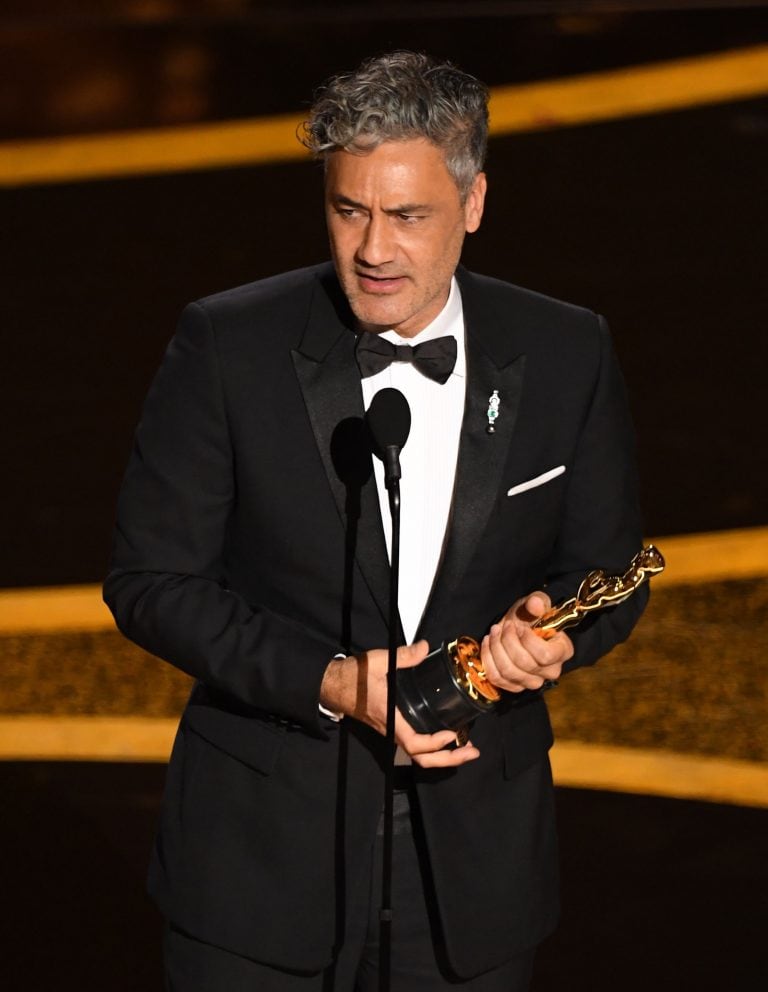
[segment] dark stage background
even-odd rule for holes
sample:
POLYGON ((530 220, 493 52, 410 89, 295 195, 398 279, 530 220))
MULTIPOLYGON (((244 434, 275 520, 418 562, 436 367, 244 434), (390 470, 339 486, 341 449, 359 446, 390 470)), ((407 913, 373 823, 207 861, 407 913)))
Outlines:
MULTIPOLYGON (((114 503, 144 394, 184 304, 205 294, 327 258, 319 168, 308 161, 61 183, 22 184, 2 168, 3 151, 13 142, 301 112, 318 82, 372 54, 403 46, 449 58, 497 87, 768 44, 768 10, 764 3, 336 2, 320 5, 232 0, 6 0, 0 11, 0 174, 2 350, 0 354, 0 548, 0 589, 99 582, 107 567, 114 503)), ((764 380, 768 295, 766 275, 768 92, 670 111, 497 136, 490 143, 487 217, 464 251, 467 266, 603 312, 613 328, 635 413, 647 533, 657 536, 768 526, 764 380)), ((564 924, 540 956, 536 992, 752 989, 768 978, 763 932, 768 911, 765 844, 768 810, 559 788, 564 894, 564 924)), ((0 761, 0 846, 5 852, 0 982, 5 990, 159 990, 159 920, 143 893, 143 877, 165 773, 163 765, 0 761)), ((624 658, 636 665, 622 681, 610 662, 575 685, 558 724, 576 739, 765 762, 768 683, 763 651, 768 579, 673 589, 624 658), (663 664, 654 661, 654 636, 671 646, 663 664)), ((0 636, 0 714, 168 716, 176 712, 187 688, 111 632, 0 636)))

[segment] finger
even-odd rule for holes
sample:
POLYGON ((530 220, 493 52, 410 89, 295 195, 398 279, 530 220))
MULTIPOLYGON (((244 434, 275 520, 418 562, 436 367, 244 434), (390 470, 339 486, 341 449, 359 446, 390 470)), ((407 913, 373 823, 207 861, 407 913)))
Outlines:
POLYGON ((540 617, 550 608, 551 602, 550 598, 547 593, 537 590, 526 597, 517 613, 518 619, 528 623, 540 617))
POLYGON ((568 634, 564 632, 558 632, 557 637, 563 645, 564 655, 564 661, 570 660, 575 655, 575 646, 572 640, 568 634))
POLYGON ((423 639, 408 645, 398 648, 396 664, 398 668, 402 668, 413 667, 423 661, 429 652, 429 645, 427 641, 423 639))
MULTIPOLYGON (((395 731, 397 743, 416 761, 420 763, 422 758, 444 751, 448 746, 457 744, 457 733, 453 730, 447 730, 439 731, 433 734, 422 734, 415 731, 399 712, 396 712, 395 723, 395 731)), ((457 759, 456 763, 462 763, 467 760, 472 760, 465 755, 462 759, 457 759)), ((460 748, 453 747, 453 750, 463 750, 464 745, 460 748)), ((443 764, 443 758, 438 764, 443 764)), ((451 749, 445 753, 452 753, 451 749)))
POLYGON ((502 669, 508 667, 508 662, 506 652, 500 642, 501 624, 494 624, 487 635, 481 640, 480 653, 482 665, 488 679, 492 684, 497 684, 505 678, 502 669))
POLYGON ((460 766, 480 757, 480 752, 470 741, 466 744, 453 750, 443 750, 413 756, 413 762, 424 768, 447 768, 460 766))
POLYGON ((573 642, 565 633, 559 632, 549 639, 543 639, 537 636, 535 632, 529 628, 521 633, 520 641, 524 649, 531 655, 539 669, 563 663, 571 658, 574 652, 573 642))
MULTIPOLYGON (((536 660, 526 648, 522 639, 523 635, 530 633, 530 628, 526 627, 520 633, 513 623, 501 624, 501 630, 494 632, 492 627, 489 643, 492 658, 502 676, 507 678, 524 680, 529 676, 539 676, 539 666, 536 660)), ((533 688, 530 684, 524 683, 527 689, 533 688)), ((534 636, 534 640, 538 643, 539 639, 534 636)))
POLYGON ((537 616, 541 615, 551 607, 551 600, 548 594, 543 591, 537 590, 528 596, 526 603, 527 610, 537 616))
MULTIPOLYGON (((491 665, 495 667, 497 675, 488 675, 491 682, 514 691, 525 689, 539 689, 543 681, 536 661, 525 648, 513 624, 493 625, 488 636, 488 657, 491 665)), ((481 652, 481 658, 485 661, 481 652)))
POLYGON ((400 714, 396 713, 396 740, 410 756, 429 753, 438 751, 455 741, 456 735, 454 731, 446 730, 431 734, 422 734, 415 731, 400 714))
POLYGON ((499 645, 495 647, 496 656, 494 656, 494 649, 491 644, 492 638, 497 642, 499 635, 499 625, 493 625, 490 631, 482 640, 480 646, 480 656, 483 669, 489 682, 495 685, 504 686, 507 680, 500 668, 504 665, 503 650, 499 645))

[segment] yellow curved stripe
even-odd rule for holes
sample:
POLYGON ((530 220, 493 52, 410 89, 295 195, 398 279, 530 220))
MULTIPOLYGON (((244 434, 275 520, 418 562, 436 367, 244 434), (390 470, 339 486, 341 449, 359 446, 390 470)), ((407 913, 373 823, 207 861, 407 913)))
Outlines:
POLYGON ((179 719, 132 717, 67 717, 38 715, 34 716, 0 716, 0 760, 41 760, 166 762, 169 756, 179 719))
POLYGON ((653 795, 684 799, 768 808, 768 764, 723 758, 635 748, 605 746, 569 741, 558 741, 551 752, 554 780, 560 786, 653 795))
MULTIPOLYGON (((667 567, 665 572, 653 580, 654 587, 719 581, 742 578, 755 578, 768 575, 768 527, 663 537, 653 540, 665 556, 667 567)), ((115 628, 113 618, 101 598, 101 587, 97 585, 69 586, 8 589, 0 590, 0 634, 37 633, 60 631, 95 631, 115 628)))
MULTIPOLYGON (((491 135, 588 123, 758 96, 768 92, 768 44, 725 52, 527 84, 493 88, 491 95, 491 135)), ((248 165, 305 158, 306 153, 295 137, 304 114, 288 114, 249 120, 0 144, 0 186, 56 183, 248 165)))
POLYGON ((0 590, 0 634, 37 633, 72 631, 93 631, 113 629, 115 625, 112 615, 103 602, 100 585, 75 585, 71 586, 26 588, 0 590))
MULTIPOLYGON (((768 808, 768 764, 688 754, 588 744, 574 741, 558 741, 551 753, 555 784, 561 786, 624 792, 768 808)), ((20 716, 0 718, 0 760, 37 760, 167 762, 178 721, 174 719, 141 718, 20 716)))
POLYGON ((768 92, 768 44, 745 49, 602 72, 561 79, 494 89, 490 106, 492 135, 577 124, 646 114, 671 111, 700 105, 747 98, 768 92))
POLYGON ((657 543, 665 558, 667 570, 653 580, 654 587, 723 581, 733 579, 757 578, 768 575, 768 527, 726 530, 688 535, 669 536, 658 539, 657 543))
POLYGON ((304 158, 307 154, 296 138, 296 130, 304 118, 299 115, 286 115, 251 120, 100 134, 0 144, 0 186, 66 182, 228 167, 304 158))

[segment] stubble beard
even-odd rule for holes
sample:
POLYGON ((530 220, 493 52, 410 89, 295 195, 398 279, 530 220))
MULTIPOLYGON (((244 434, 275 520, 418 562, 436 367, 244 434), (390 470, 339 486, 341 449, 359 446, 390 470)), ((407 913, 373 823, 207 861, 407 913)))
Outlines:
POLYGON ((426 327, 439 313, 447 299, 450 288, 450 278, 444 290, 442 286, 428 287, 421 294, 409 292, 415 286, 409 278, 405 291, 407 298, 403 299, 400 293, 391 296, 367 294, 356 285, 354 275, 349 279, 341 279, 343 289, 353 314, 361 330, 374 333, 381 333, 393 329, 404 337, 414 336, 426 327), (406 326, 413 323, 423 311, 430 309, 433 302, 435 303, 434 312, 414 326, 406 326))

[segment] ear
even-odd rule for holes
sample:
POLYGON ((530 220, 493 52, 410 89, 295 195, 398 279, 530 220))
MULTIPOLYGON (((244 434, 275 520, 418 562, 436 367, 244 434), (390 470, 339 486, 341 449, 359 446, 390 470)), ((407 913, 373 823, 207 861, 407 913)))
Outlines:
POLYGON ((468 194, 464 205, 465 221, 465 229, 467 233, 473 233, 479 228, 483 213, 487 184, 486 173, 480 172, 475 178, 468 194))

